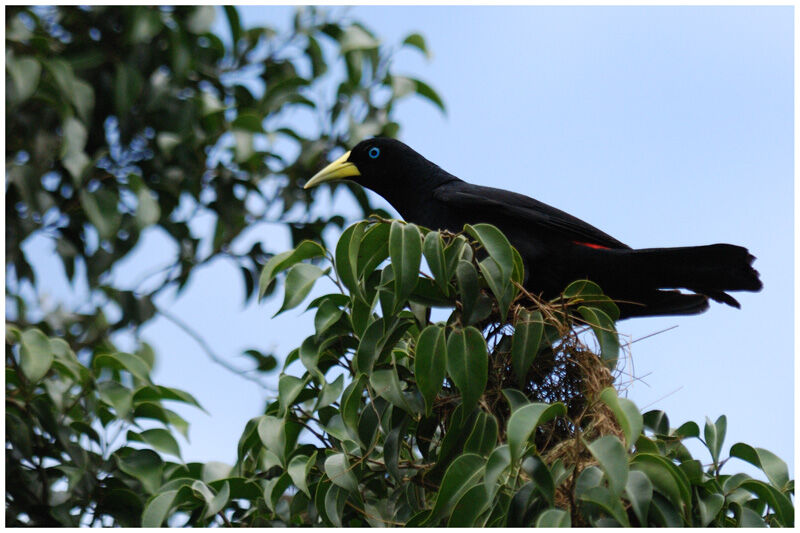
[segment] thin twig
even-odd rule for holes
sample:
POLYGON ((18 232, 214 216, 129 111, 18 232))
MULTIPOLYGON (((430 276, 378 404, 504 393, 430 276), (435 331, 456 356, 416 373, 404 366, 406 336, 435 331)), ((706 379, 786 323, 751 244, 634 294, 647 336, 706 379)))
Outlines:
POLYGON ((264 390, 271 390, 257 378, 248 375, 242 370, 235 367, 217 355, 200 335, 187 324, 174 315, 158 307, 157 312, 165 318, 177 326, 196 341, 210 359, 215 363, 223 367, 233 373, 238 375, 243 378, 255 383, 264 390))

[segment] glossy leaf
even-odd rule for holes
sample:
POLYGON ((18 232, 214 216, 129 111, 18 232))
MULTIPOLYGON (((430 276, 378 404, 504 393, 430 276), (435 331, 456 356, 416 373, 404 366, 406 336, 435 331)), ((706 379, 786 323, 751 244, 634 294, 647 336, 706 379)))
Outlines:
POLYGON ((647 521, 648 512, 652 498, 653 488, 649 479, 645 473, 635 470, 629 472, 625 490, 625 494, 638 520, 641 527, 648 525, 648 519, 647 521))
POLYGON ((495 448, 489 456, 486 462, 484 483, 484 487, 489 497, 492 499, 500 487, 500 480, 503 473, 506 472, 511 464, 511 457, 508 445, 504 444, 495 448))
POLYGON ((447 469, 440 486, 432 512, 425 524, 435 526, 441 518, 447 516, 462 496, 478 482, 483 472, 484 458, 475 454, 466 453, 456 458, 447 469))
POLYGON ((442 238, 438 231, 430 231, 425 237, 423 243, 423 253, 436 283, 444 294, 449 293, 449 288, 450 276, 452 272, 448 270, 444 252, 444 246, 442 238))
POLYGON ((351 468, 349 461, 344 453, 336 453, 326 458, 324 464, 324 469, 326 474, 332 483, 351 492, 356 492, 358 489, 358 481, 351 468))
POLYGON ((483 525, 479 521, 482 514, 489 509, 490 501, 482 484, 478 484, 473 486, 461 496, 452 511, 449 519, 447 523, 447 527, 480 527, 483 525))
POLYGON ((507 438, 512 459, 515 463, 520 459, 527 443, 538 426, 547 422, 556 416, 560 416, 566 414, 566 407, 561 403, 548 404, 542 403, 531 403, 515 410, 512 414, 508 421, 507 430, 507 438))
POLYGON ((561 509, 546 509, 536 518, 535 527, 540 528, 567 528, 571 527, 571 519, 569 514, 565 511, 561 509))
POLYGON ((748 462, 761 469, 766 475, 770 483, 779 490, 785 490, 789 483, 789 473, 788 468, 785 462, 771 452, 765 449, 752 447, 744 443, 735 443, 730 450, 730 455, 748 462))
POLYGON ((712 423, 710 419, 706 418, 704 430, 705 443, 711 453, 712 459, 715 464, 719 462, 720 455, 726 431, 727 424, 725 415, 721 415, 717 420, 718 421, 712 423))
POLYGON ((499 285, 504 286, 509 282, 513 268, 513 259, 512 248, 506 236, 497 228, 489 224, 482 223, 478 224, 465 226, 465 232, 478 241, 488 253, 490 257, 494 259, 501 273, 501 276, 499 285))
POLYGON ((497 443, 498 429, 498 425, 497 421, 493 415, 480 411, 478 414, 474 428, 465 441, 464 448, 465 452, 474 453, 486 457, 492 451, 497 443))
POLYGON ((312 289, 317 279, 326 273, 328 269, 324 270, 314 265, 303 263, 299 263, 292 266, 287 275, 285 285, 285 294, 283 304, 275 316, 300 304, 312 289))
POLYGON ((639 453, 632 459, 631 468, 642 472, 648 477, 654 488, 666 497, 677 509, 682 510, 691 498, 689 490, 688 481, 680 470, 668 460, 661 456, 647 453, 639 453))
POLYGON ((613 387, 608 387, 600 393, 600 398, 613 412, 624 433, 627 446, 629 448, 635 443, 642 431, 643 425, 643 418, 639 410, 633 402, 625 398, 620 398, 613 387))
POLYGON ((624 527, 630 527, 626 512, 621 503, 620 499, 611 491, 607 488, 602 486, 597 486, 591 488, 580 494, 579 499, 582 501, 591 503, 598 506, 618 523, 624 527))
POLYGON ((179 490, 170 490, 156 495, 149 500, 145 506, 142 516, 142 526, 147 528, 160 527, 171 511, 172 505, 179 490))
POLYGON ((465 329, 451 332, 447 340, 446 357, 446 364, 447 372, 460 392, 462 404, 465 414, 474 409, 485 389, 488 378, 488 355, 485 341, 479 330, 471 326, 465 329))
POLYGON ((445 331, 441 326, 429 325, 421 332, 417 341, 414 362, 414 372, 420 392, 424 400, 427 417, 431 414, 434 399, 441 389, 445 375, 447 359, 445 336, 445 331))
POLYGON ((262 270, 259 280, 259 298, 262 298, 273 279, 274 280, 277 274, 289 268, 302 261, 316 257, 324 256, 325 252, 324 248, 318 243, 313 241, 305 240, 298 245, 294 250, 283 252, 275 255, 267 262, 262 270))
POLYGON ((540 311, 531 312, 523 309, 518 315, 512 340, 511 356, 512 360, 512 366, 517 377, 517 383, 522 388, 524 386, 528 371, 539 350, 540 345, 544 328, 543 319, 540 311))
POLYGON ((413 224, 405 224, 393 220, 389 235, 389 252, 395 279, 394 283, 395 307, 403 304, 405 300, 411 293, 416 286, 419 274, 422 251, 421 236, 418 228, 413 224))
POLYGON ((583 306, 577 308, 582 317, 591 327, 597 339, 600 346, 601 357, 607 367, 612 370, 616 367, 620 347, 618 335, 613 321, 606 313, 598 308, 583 306))
POLYGON ((50 369, 54 359, 54 354, 48 339, 39 329, 27 329, 21 334, 20 359, 20 366, 23 374, 30 382, 35 383, 39 381, 47 374, 50 369))
POLYGON ((615 496, 619 496, 626 487, 628 476, 628 462, 625 448, 621 442, 614 435, 607 435, 587 444, 587 448, 598 462, 608 481, 610 489, 615 496))

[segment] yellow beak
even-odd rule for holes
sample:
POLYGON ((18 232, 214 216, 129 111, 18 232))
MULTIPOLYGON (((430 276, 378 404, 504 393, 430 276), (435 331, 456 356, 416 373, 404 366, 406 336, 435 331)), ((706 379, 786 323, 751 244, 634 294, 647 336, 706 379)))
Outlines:
POLYGON ((304 189, 308 189, 316 186, 324 182, 352 177, 361 175, 358 169, 354 164, 347 161, 350 155, 350 150, 328 165, 316 174, 305 184, 304 189))

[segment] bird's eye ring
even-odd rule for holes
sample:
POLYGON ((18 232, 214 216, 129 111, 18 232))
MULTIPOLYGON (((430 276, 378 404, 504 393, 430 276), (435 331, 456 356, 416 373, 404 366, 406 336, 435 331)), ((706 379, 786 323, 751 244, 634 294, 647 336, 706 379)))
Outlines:
POLYGON ((380 155, 380 149, 377 147, 373 147, 369 149, 368 154, 370 158, 375 159, 380 155))

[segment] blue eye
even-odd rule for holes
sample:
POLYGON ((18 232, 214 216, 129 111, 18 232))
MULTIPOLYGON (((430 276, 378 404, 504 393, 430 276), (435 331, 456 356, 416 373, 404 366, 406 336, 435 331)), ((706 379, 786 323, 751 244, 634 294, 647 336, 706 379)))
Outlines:
POLYGON ((368 154, 370 158, 375 159, 380 155, 380 149, 377 147, 373 147, 369 149, 368 154))

